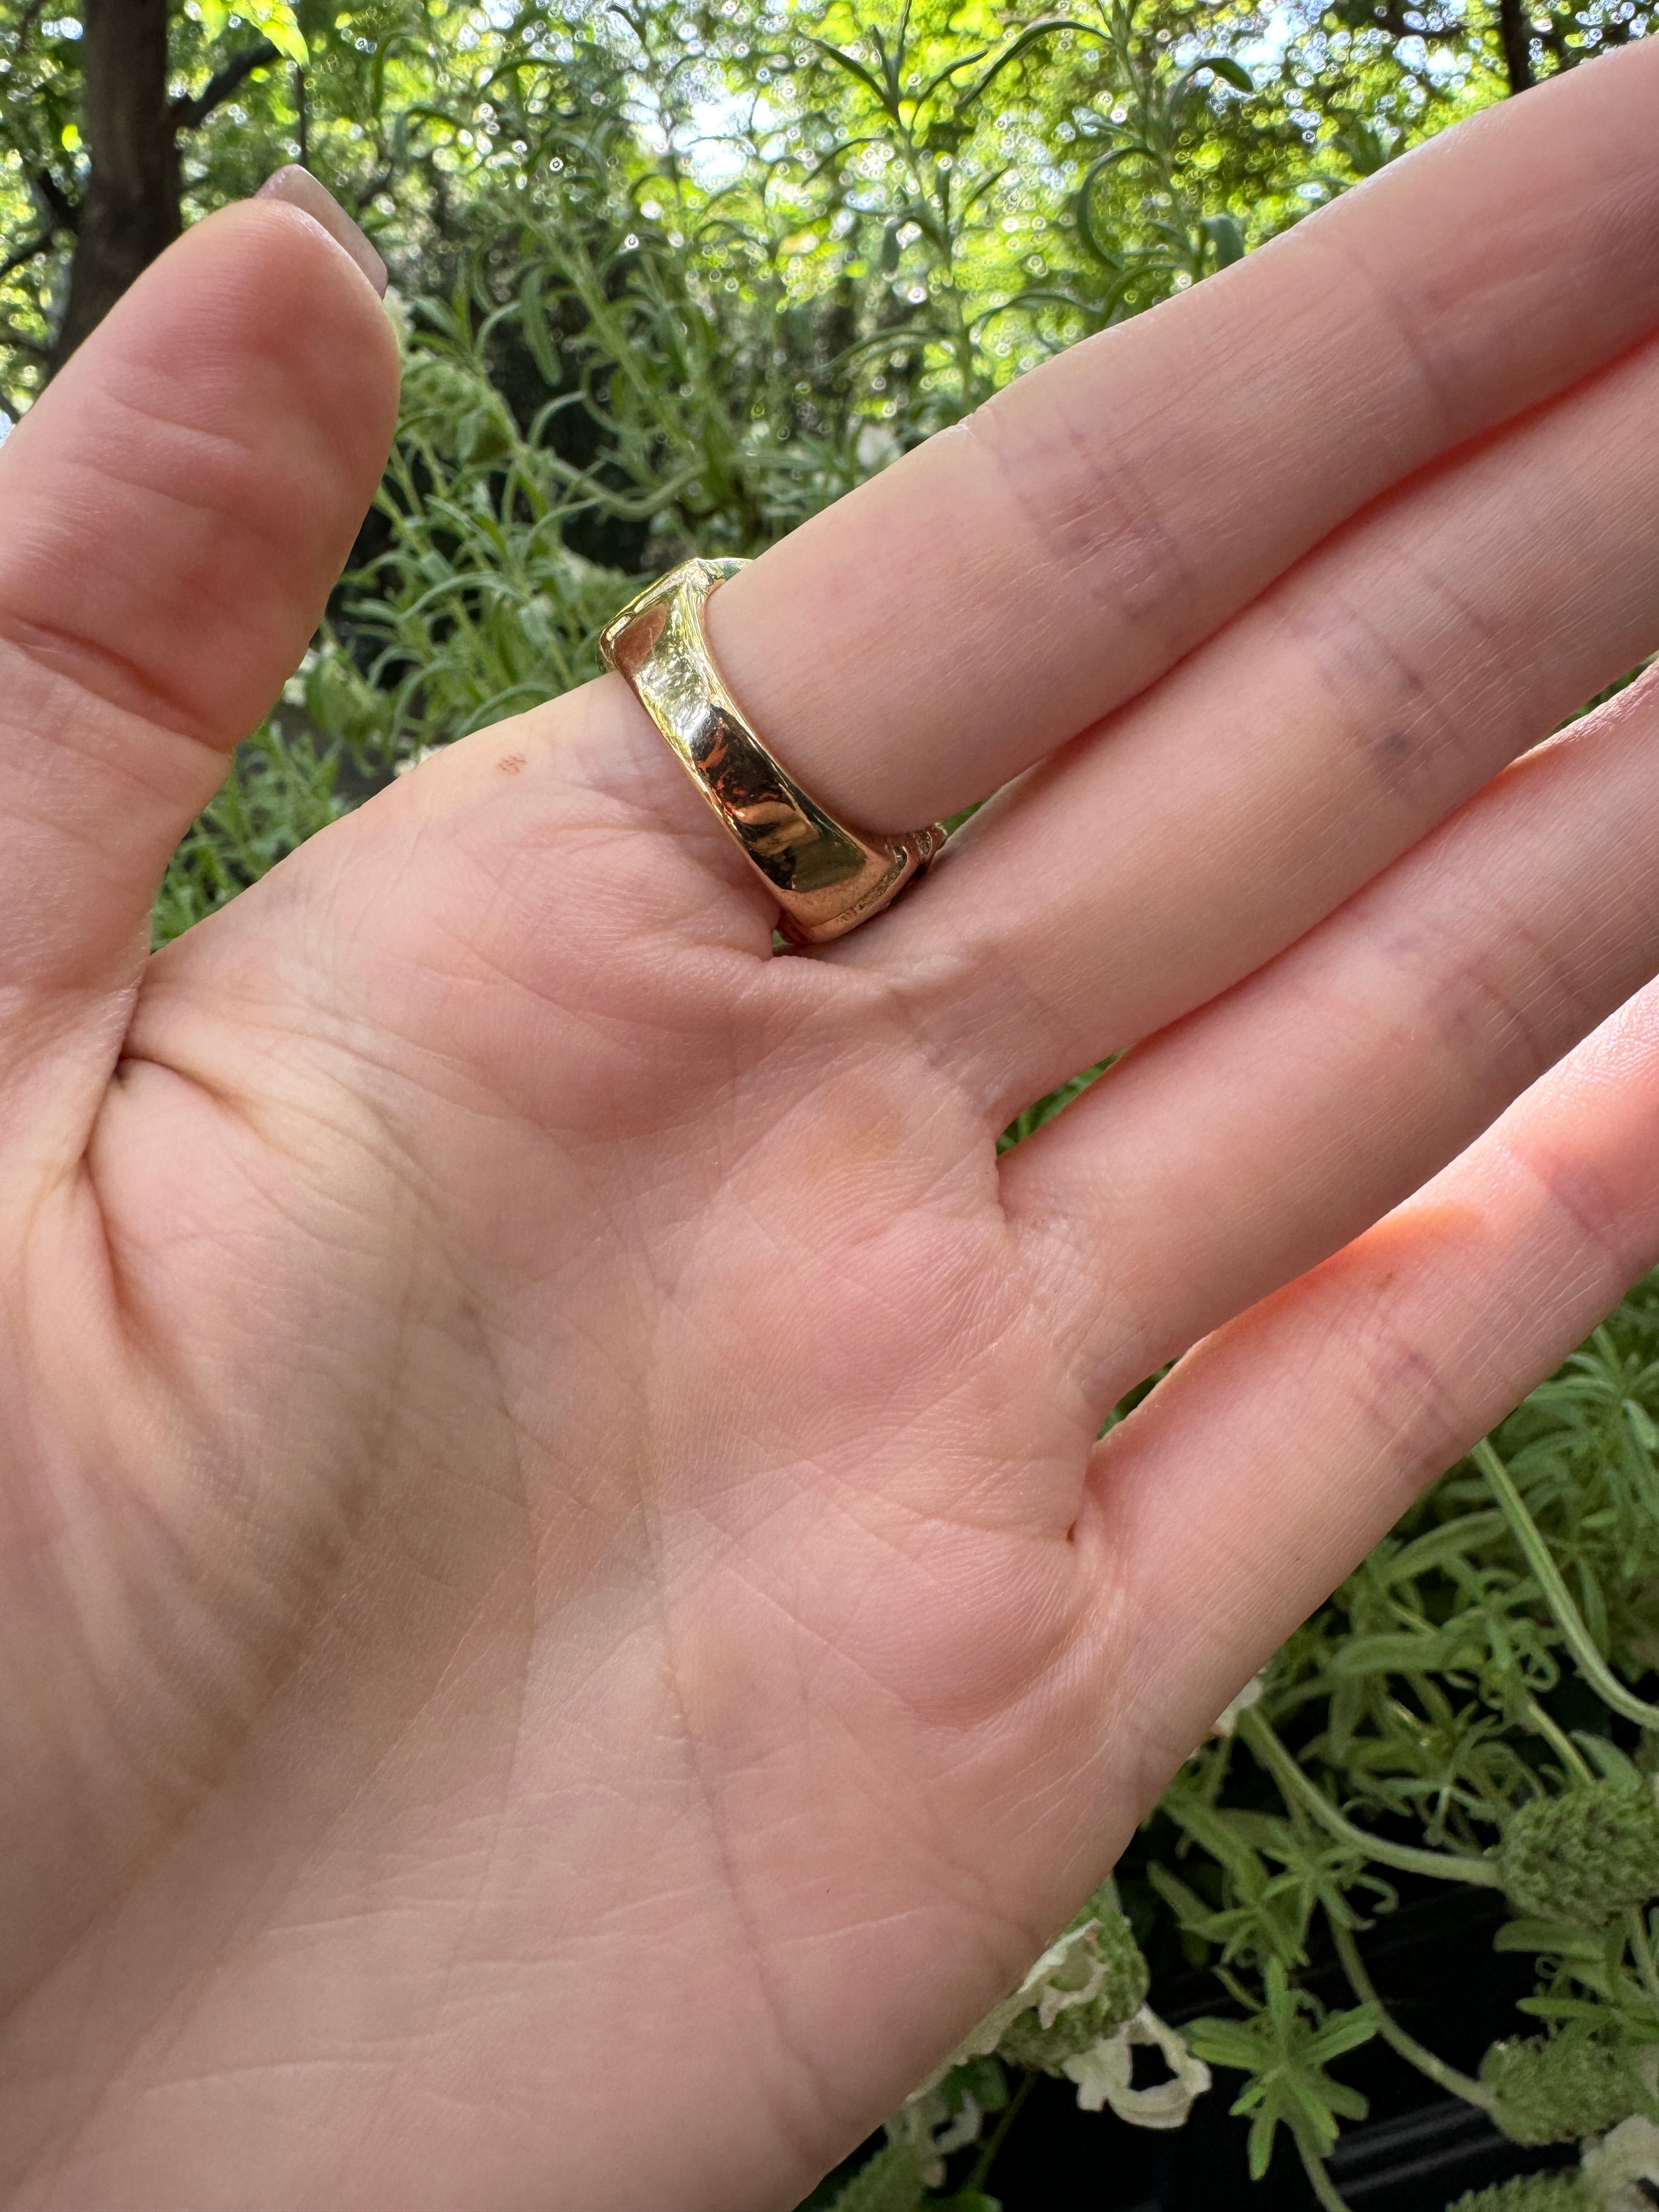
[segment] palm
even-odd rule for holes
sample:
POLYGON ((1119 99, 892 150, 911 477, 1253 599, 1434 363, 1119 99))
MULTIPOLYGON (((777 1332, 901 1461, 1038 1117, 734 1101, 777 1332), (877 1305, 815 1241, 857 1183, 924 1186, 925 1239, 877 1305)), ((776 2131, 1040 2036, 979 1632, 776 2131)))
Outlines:
POLYGON ((211 779, 202 744, 234 733, 291 662, 380 462, 389 362, 362 283, 299 218, 246 210, 195 233, 110 324, 5 457, 18 532, 0 590, 20 689, 14 717, 8 1285, 9 2034, 35 2087, 9 2118, 19 2203, 781 2204, 877 2119, 1020 1971, 1233 1689, 1394 1514, 1659 1251, 1644 1004, 1549 1078, 1419 1198, 1408 1195, 1652 969, 1644 690, 1483 792, 1495 769, 1653 645, 1648 439, 1659 288, 1583 218, 1553 307, 1526 292, 1538 221, 1517 178, 1594 210, 1608 139, 1628 144, 1622 191, 1659 200, 1645 107, 1653 58, 1633 52, 1339 212, 1355 286, 1305 343, 1364 431, 1276 387, 1284 318, 1334 289, 1313 242, 1062 363, 726 587, 710 622, 733 687, 807 784, 864 821, 907 827, 1040 762, 902 908, 823 957, 771 960, 770 909, 615 679, 468 741, 404 781, 139 972, 132 948, 151 877, 211 779), (245 449, 153 386, 185 297, 214 291, 267 403, 245 449), (1022 1100, 1129 1044, 1138 1049, 1048 1133, 999 1165, 995 1133, 1022 1100), (1236 1314, 1104 1447, 1095 1432, 1121 1390, 1236 1314), (1005 553, 1040 513, 1053 538, 986 591, 972 521, 1005 553), (1380 295, 1414 340, 1387 378, 1359 303, 1380 295), (1231 406, 1256 425, 1231 489, 1206 472, 1231 406), (1486 197, 1492 220, 1424 242, 1423 207, 1486 197), (88 586, 76 471, 90 453, 104 557, 88 586), (1190 438, 1170 438, 1170 377, 1195 354, 1190 438), (1467 231, 1496 272, 1470 306, 1467 231))
MULTIPOLYGON (((187 1347, 185 1372, 154 1378, 179 1431, 202 1443, 206 1491, 167 1508, 167 1538, 213 1577, 202 1607, 238 1662, 193 1709, 191 1765, 256 1771, 229 1794, 271 1849, 320 1816, 279 1756, 276 1788, 252 1738, 347 1740, 352 1781, 395 1759, 418 1798, 428 1765, 443 1777, 442 1808, 374 1817, 385 1849, 447 1856, 465 1836, 467 1908, 422 1963, 444 1986, 409 2094, 430 2095, 468 2063, 480 1992, 507 1956, 526 1961, 489 2033, 593 2100, 672 2062, 699 2015, 721 2018, 708 2083, 781 2189, 806 2140, 821 2164, 902 2069, 929 2063, 937 2015, 830 2075, 811 2055, 847 2038, 895 1966, 958 2008, 1018 1972, 1138 1804, 1131 1771, 1083 1784, 1112 1673, 1098 1559, 1070 1543, 1095 1425, 1032 1298, 1032 1265, 1000 1207, 993 1136, 854 971, 769 959, 762 902, 730 876, 720 830, 661 778, 681 836, 581 787, 537 716, 491 733, 465 760, 465 858, 434 898, 417 860, 459 763, 423 770, 155 963, 94 1148, 130 1338, 187 1347), (357 1666, 400 1674, 400 1695, 374 1714, 331 1667, 270 1705, 263 1686, 304 1664, 344 1574, 356 1591, 357 1666), (271 945, 319 931, 351 947, 349 968, 297 977, 271 945), (637 917, 593 927, 633 845, 654 857, 637 917), (551 889, 526 865, 526 836, 578 848, 551 889), (613 2021, 573 1996, 578 1957, 619 1992, 613 2021), (578 1883, 557 1839, 574 1827, 592 1858, 578 1883), (1064 1826, 1031 1824, 1032 1796, 1072 1807, 1064 1826), (576 2052, 557 2023, 573 2001, 584 2016, 576 2052), (757 2111, 732 2100, 731 2078, 755 2082, 757 2111)), ((164 1680, 191 1668, 203 1623, 187 1617, 148 1662, 164 1680)), ((615 698, 595 737, 657 766, 615 698)), ((179 1719, 169 1699, 154 1755, 177 1765, 179 1719)), ((85 1386, 109 1370, 110 1346, 87 1340, 85 1386)))

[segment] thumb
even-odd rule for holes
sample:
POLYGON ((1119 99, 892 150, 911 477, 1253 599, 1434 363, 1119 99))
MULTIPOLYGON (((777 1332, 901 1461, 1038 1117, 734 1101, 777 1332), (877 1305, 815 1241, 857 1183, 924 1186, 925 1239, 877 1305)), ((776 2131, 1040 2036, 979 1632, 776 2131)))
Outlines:
POLYGON ((256 725, 305 650, 379 479, 396 416, 398 351, 372 276, 379 258, 314 180, 282 172, 270 192, 210 217, 172 246, 111 312, 0 449, 0 1066, 10 1077, 46 1054, 89 1043, 100 1090, 144 952, 149 907, 174 844, 223 778, 228 750, 256 725))

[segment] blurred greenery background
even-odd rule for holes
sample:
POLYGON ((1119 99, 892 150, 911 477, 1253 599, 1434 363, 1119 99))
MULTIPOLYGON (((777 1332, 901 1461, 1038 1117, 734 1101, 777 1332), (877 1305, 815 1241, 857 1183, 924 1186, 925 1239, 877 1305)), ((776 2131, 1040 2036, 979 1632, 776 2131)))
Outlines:
MULTIPOLYGON (((594 672, 598 629, 642 580, 690 552, 751 554, 1056 350, 1205 279, 1462 116, 1649 31, 1656 9, 1626 0, 1524 6, 1521 1, 1098 0, 1046 16, 982 0, 629 0, 610 6, 327 0, 0 0, 0 416, 8 429, 115 298, 182 225, 299 160, 354 212, 387 258, 405 358, 398 447, 323 631, 176 857, 155 908, 158 942, 191 925, 416 757, 594 672)), ((994 2207, 1033 2084, 1062 2080, 1095 2110, 1105 2174, 1113 2130, 1172 2124, 1200 2100, 1234 2105, 1273 2202, 1342 2204, 1340 2135, 1366 2117, 1349 2055, 1375 2040, 1503 2142, 1590 2147, 1585 2163, 1468 2198, 1486 2210, 1659 2202, 1659 1712, 1637 1689, 1659 1655, 1659 1298, 1648 1285, 1474 1457, 1448 1475, 1273 1662, 1253 1705, 1189 1760, 1110 1885, 977 2042, 813 2201, 873 2212, 994 2207), (1433 2046, 1460 2041, 1455 2019, 1402 2027, 1373 1987, 1363 1942, 1407 1897, 1441 1884, 1495 1905, 1498 1948, 1528 1960, 1527 2012, 1468 2071, 1433 2046), (1212 2011, 1164 2040, 1141 2004, 1195 1972, 1207 1975, 1212 2011)), ((1067 1091, 1022 1115, 1011 1142, 1063 1104, 1067 1091)))

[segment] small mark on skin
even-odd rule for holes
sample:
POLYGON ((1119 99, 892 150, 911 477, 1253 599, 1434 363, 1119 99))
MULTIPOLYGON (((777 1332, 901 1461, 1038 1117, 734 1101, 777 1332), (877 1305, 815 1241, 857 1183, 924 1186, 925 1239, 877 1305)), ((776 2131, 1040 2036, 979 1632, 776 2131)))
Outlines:
POLYGON ((523 753, 513 752, 501 757, 496 764, 501 773, 511 775, 519 774, 526 764, 526 757, 523 753))

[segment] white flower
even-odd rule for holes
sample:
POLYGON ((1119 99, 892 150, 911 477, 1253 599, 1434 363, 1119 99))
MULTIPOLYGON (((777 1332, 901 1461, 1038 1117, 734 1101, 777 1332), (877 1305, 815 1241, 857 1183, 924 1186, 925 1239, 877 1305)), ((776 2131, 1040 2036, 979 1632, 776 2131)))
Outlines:
POLYGON ((1046 2030, 1063 2010, 1093 2001, 1099 1994, 1110 1967, 1096 1949, 1097 1923, 1091 1919, 1065 1930, 1035 1962, 1016 1990, 993 2008, 914 2094, 912 2100, 928 2095, 953 2068, 994 2051, 1013 2021, 1036 2001, 1039 2023, 1046 2030), (1076 1986, 1055 1985, 1062 1975, 1067 1984, 1076 1976, 1076 1986))
POLYGON ((909 2142, 921 2158, 922 2179, 929 2189, 940 2185, 945 2176, 945 2160, 952 2153, 978 2140, 985 2116, 974 2096, 963 2094, 959 2110, 952 2115, 937 2086, 912 2094, 887 2126, 890 2136, 909 2142))
POLYGON ((959 2117, 948 2113, 940 2086, 950 2070, 995 2051, 1013 2063, 1063 2075, 1076 2085, 1079 2106, 1097 2112, 1108 2104, 1117 2117, 1139 2126, 1167 2130, 1184 2124, 1194 2101, 1210 2087, 1210 2071, 1143 2001, 1148 1982, 1146 1966, 1120 1909, 1115 1884, 1106 1881, 1082 1912, 1036 1960, 1017 1988, 988 2013, 911 2097, 889 2126, 903 2136, 939 2174, 941 2154, 977 2137, 983 2117, 972 2097, 965 2098, 959 2117), (1169 2070, 1166 2079, 1145 2088, 1133 2087, 1133 2050, 1138 2045, 1158 2048, 1169 2070))
POLYGON ((1240 1715, 1261 1699, 1265 1685, 1263 1674, 1259 1673, 1251 1678, 1229 1703, 1213 1725, 1212 1734, 1230 1738, 1234 1733, 1240 1715))
POLYGON ((1640 2116, 1625 2119, 1597 2141, 1591 2139, 1584 2148, 1580 2177, 1591 2197, 1607 2212, 1649 2212, 1654 2198, 1643 2189, 1644 2183, 1659 2185, 1659 2130, 1651 2120, 1640 2116))
POLYGON ((1212 2085, 1209 2069, 1192 2054, 1182 2036, 1161 2021, 1150 2007, 1146 2007, 1109 2039, 1063 2062, 1063 2072, 1078 2085, 1077 2102, 1083 2110, 1097 2111, 1108 2104, 1117 2117, 1135 2125, 1154 2130, 1172 2130, 1185 2124, 1194 2100, 1212 2085), (1156 2046, 1171 2070, 1166 2080, 1138 2090, 1133 2085, 1133 2049, 1136 2045, 1156 2046))

